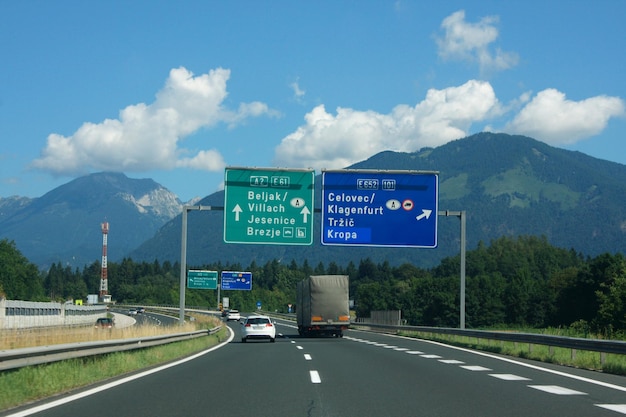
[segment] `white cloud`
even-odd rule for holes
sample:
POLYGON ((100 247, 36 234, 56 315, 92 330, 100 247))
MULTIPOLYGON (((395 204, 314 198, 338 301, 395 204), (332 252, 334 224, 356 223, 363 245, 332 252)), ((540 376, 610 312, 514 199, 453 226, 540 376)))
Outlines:
POLYGON ((220 68, 212 70, 208 73, 196 76, 183 67, 171 70, 163 88, 156 95, 156 100, 151 104, 142 103, 131 105, 120 111, 119 119, 107 119, 98 124, 86 122, 70 137, 50 133, 41 157, 32 162, 33 167, 58 174, 81 174, 91 170, 128 171, 138 172, 159 169, 169 169, 183 167, 213 171, 219 171, 226 165, 217 150, 199 150, 195 156, 178 159, 182 155, 190 152, 179 146, 181 140, 202 128, 211 127, 223 122, 232 126, 248 118, 276 114, 263 103, 256 102, 241 104, 237 111, 228 111, 222 104, 227 95, 226 84, 231 75, 229 70, 220 68))
POLYGON ((225 168, 226 164, 221 154, 216 150, 207 150, 209 151, 202 150, 197 155, 192 158, 185 158, 179 159, 176 163, 176 167, 189 168, 200 170, 217 171, 225 168))
POLYGON ((406 105, 398 105, 388 114, 344 108, 338 108, 335 115, 328 112, 321 104, 305 115, 305 124, 283 139, 275 150, 274 164, 283 167, 310 167, 316 169, 340 169, 366 159, 382 151, 414 152, 424 147, 436 147, 468 135, 474 123, 484 123, 480 130, 497 131, 526 135, 553 145, 569 144, 600 133, 606 126, 610 118, 625 116, 624 101, 617 97, 598 96, 575 102, 566 99, 564 94, 552 89, 542 91, 533 98, 529 92, 523 93, 520 97, 505 105, 500 103, 491 85, 483 81, 471 80, 460 86, 447 88, 442 90, 432 89, 427 92, 425 99, 413 107, 406 105), (493 122, 513 113, 512 119, 502 130, 492 126, 493 122))
POLYGON ((228 123, 229 128, 233 128, 242 123, 247 119, 254 117, 258 117, 263 115, 267 115, 271 117, 280 117, 281 113, 268 107, 267 104, 260 102, 253 102, 249 103, 242 103, 240 104, 237 112, 223 112, 223 121, 228 123))
POLYGON ((547 89, 538 93, 517 115, 511 122, 507 124, 504 131, 526 135, 546 142, 553 145, 571 144, 583 139, 599 134, 607 125, 610 118, 625 116, 625 105, 623 100, 618 97, 598 96, 579 101, 567 100, 565 94, 555 89, 547 89))
POLYGON ((429 89, 425 99, 414 107, 403 105, 396 106, 390 114, 382 114, 371 111, 359 111, 348 108, 338 108, 336 116, 328 113, 323 105, 318 106, 305 116, 306 124, 284 138, 275 151, 275 162, 276 166, 323 168, 342 168, 367 158, 378 152, 386 150, 413 152, 425 146, 435 147, 465 136, 472 123, 483 120, 500 113, 500 106, 490 83, 472 80, 462 85, 441 90, 429 89))
POLYGON ((299 79, 296 80, 296 81, 290 84, 290 86, 294 93, 294 98, 296 102, 301 103, 306 93, 306 91, 301 88, 299 84, 299 79))
POLYGON ((511 52, 505 52, 497 48, 493 52, 488 48, 500 35, 495 25, 499 20, 497 16, 484 17, 477 23, 469 23, 465 21, 465 12, 460 10, 445 18, 440 26, 445 32, 443 36, 436 39, 439 49, 439 56, 446 60, 456 60, 472 62, 477 62, 482 73, 497 70, 505 70, 518 64, 518 55, 511 52))

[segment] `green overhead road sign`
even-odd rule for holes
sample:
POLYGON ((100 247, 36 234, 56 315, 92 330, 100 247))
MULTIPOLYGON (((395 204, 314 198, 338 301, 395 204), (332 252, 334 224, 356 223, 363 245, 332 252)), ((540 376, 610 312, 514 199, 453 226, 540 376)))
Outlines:
POLYGON ((187 276, 187 287, 190 289, 217 289, 217 279, 218 275, 217 271, 195 270, 189 270, 187 276))
POLYGON ((224 239, 226 243, 272 244, 289 245, 311 245, 313 241, 313 231, 314 171, 310 169, 246 168, 234 168, 226 167, 225 174, 224 239))

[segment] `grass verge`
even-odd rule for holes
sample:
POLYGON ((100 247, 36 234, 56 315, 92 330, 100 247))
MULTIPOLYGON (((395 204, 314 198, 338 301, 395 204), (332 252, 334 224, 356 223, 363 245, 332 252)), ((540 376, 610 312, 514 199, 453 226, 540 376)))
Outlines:
POLYGON ((218 344, 227 337, 227 330, 224 325, 219 332, 213 335, 200 337, 185 341, 143 349, 75 359, 47 364, 27 367, 0 372, 0 410, 4 411, 11 408, 55 395, 65 393, 94 383, 179 359, 209 348, 218 344))
POLYGON ((594 370, 619 375, 626 375, 626 356, 617 354, 603 354, 596 352, 577 350, 541 345, 499 341, 463 336, 449 335, 436 335, 431 333, 415 332, 399 332, 400 335, 430 340, 452 345, 510 356, 584 369, 594 370))

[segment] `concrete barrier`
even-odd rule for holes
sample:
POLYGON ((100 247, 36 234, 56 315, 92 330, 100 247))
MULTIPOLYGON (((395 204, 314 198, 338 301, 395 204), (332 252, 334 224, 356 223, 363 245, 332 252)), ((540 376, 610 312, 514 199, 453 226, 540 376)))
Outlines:
POLYGON ((93 324, 97 318, 105 316, 107 312, 107 305, 76 305, 69 303, 43 302, 37 302, 0 299, 0 329, 15 329, 39 327, 81 325, 86 324, 93 324))

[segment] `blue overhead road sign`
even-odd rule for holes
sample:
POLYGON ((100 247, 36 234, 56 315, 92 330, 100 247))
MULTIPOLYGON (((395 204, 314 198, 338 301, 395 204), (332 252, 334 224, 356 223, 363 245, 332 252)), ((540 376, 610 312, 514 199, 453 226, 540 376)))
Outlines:
POLYGON ((221 277, 221 290, 251 290, 252 284, 252 273, 250 272, 223 271, 222 270, 221 277))
POLYGON ((322 244, 330 245, 384 246, 434 248, 437 246, 438 193, 438 172, 412 171, 344 170, 322 172, 322 244))

